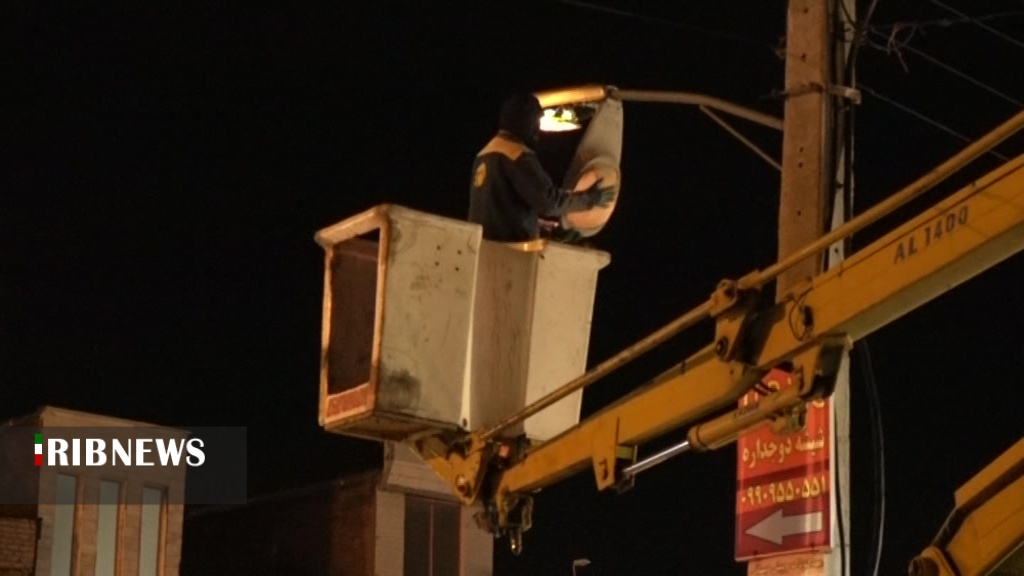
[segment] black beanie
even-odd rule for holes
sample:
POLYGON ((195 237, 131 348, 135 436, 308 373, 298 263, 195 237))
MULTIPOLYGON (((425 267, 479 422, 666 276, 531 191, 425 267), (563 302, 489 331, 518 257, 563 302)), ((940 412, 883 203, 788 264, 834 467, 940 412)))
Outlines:
POLYGON ((538 100, 532 93, 517 93, 506 98, 502 105, 499 124, 500 129, 508 132, 521 140, 529 146, 534 146, 538 135, 540 118, 542 114, 542 110, 538 100))

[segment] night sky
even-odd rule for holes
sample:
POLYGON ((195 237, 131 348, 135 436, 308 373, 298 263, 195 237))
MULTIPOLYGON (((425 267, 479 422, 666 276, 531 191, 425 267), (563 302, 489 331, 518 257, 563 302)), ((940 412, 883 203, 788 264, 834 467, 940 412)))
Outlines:
MULTIPOLYGON (((379 466, 380 445, 322 433, 316 422, 324 252, 312 239, 317 230, 385 201, 460 219, 466 214, 471 159, 495 131, 498 105, 506 93, 593 83, 709 94, 781 117, 784 63, 776 53, 785 30, 786 2, 625 3, 628 13, 576 2, 456 3, 366 3, 197 4, 6 5, 2 19, 14 24, 7 60, 2 206, 0 420, 52 405, 175 426, 243 425, 248 427, 251 496, 379 466)), ((613 257, 599 277, 589 362, 594 365, 705 300, 718 282, 775 262, 779 173, 695 108, 626 102, 622 193, 612 221, 591 241, 613 257)), ((886 519, 882 573, 898 573, 930 541, 951 509, 953 491, 1021 436, 1024 362, 1024 259, 1019 254, 867 338, 881 401, 885 439, 886 519)), ((944 4, 982 20, 968 22, 933 0, 879 1, 857 61, 857 79, 868 90, 856 112, 856 213, 912 181, 1021 109, 1024 93, 1024 4, 1019 0, 950 0, 944 4)), ((588 473, 541 492, 522 556, 513 559, 504 539, 496 544, 496 574, 568 574, 573 558, 587 557, 601 574, 746 574, 733 560, 734 449, 681 457, 639 477, 633 492, 598 494, 588 473)), ((866 574, 873 488, 864 363, 855 351, 853 370, 853 573, 866 574)), ((710 342, 711 327, 702 325, 587 390, 583 411, 590 414, 710 342)), ((781 134, 735 119, 733 124, 779 159, 781 134)), ((554 172, 566 141, 555 138, 539 149, 554 172)), ((955 182, 977 177, 1002 162, 987 155, 955 182)), ((856 248, 898 222, 891 219, 853 238, 856 248)), ((1019 137, 997 149, 1007 159, 1024 151, 1019 137)), ((951 180, 917 209, 956 189, 951 180)))

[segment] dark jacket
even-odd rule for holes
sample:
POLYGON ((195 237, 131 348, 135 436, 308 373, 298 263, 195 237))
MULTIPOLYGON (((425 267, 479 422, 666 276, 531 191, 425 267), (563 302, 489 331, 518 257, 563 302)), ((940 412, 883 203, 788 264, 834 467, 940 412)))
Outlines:
POLYGON ((506 242, 528 241, 539 237, 538 216, 557 216, 570 212, 586 210, 592 207, 593 200, 586 194, 576 194, 556 187, 541 165, 535 153, 516 138, 504 132, 499 132, 478 154, 473 165, 470 189, 469 221, 483 225, 484 239, 506 242))

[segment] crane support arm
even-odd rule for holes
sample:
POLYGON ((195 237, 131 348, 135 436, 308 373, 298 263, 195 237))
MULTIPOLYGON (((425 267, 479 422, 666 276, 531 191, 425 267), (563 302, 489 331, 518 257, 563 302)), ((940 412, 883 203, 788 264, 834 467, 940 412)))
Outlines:
POLYGON ((591 466, 600 489, 621 485, 625 479, 618 465, 635 456, 635 446, 675 429, 688 426, 687 449, 713 450, 733 442, 740 433, 770 421, 779 429, 798 427, 806 401, 830 394, 841 353, 853 342, 1024 249, 1024 156, 1020 156, 923 212, 916 217, 862 249, 831 270, 797 285, 785 299, 765 309, 758 309, 756 289, 742 289, 743 282, 723 282, 711 299, 717 341, 641 388, 564 433, 500 467, 492 493, 483 495, 492 503, 490 524, 499 530, 521 523, 528 528, 528 512, 518 521, 511 515, 518 507, 530 505, 528 494, 591 466), (794 387, 764 396, 756 404, 735 410, 736 403, 769 369, 784 366, 794 374, 794 387))
POLYGON ((1024 437, 955 492, 955 508, 930 546, 911 562, 909 573, 913 576, 968 576, 1021 574, 1024 570, 1024 437))
MULTIPOLYGON (((795 288, 786 305, 785 315, 795 314, 794 308, 807 307, 814 313, 810 336, 833 333, 846 334, 853 340, 859 339, 1024 249, 1024 156, 1020 156, 921 213, 910 221, 847 258, 836 267, 795 288)), ((777 363, 791 354, 796 345, 786 322, 773 322, 767 340, 757 359, 759 365, 777 363)))

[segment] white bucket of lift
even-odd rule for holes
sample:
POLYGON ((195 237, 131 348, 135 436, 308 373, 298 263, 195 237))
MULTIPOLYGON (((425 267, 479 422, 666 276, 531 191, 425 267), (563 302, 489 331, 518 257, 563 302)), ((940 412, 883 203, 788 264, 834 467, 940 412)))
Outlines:
MULTIPOLYGON (((424 213, 395 205, 381 205, 319 231, 316 238, 325 251, 325 264, 320 391, 320 425, 330 432, 376 440, 407 442, 419 436, 490 427, 585 372, 598 273, 611 261, 609 253, 545 240, 509 244, 483 240, 481 225, 424 213)), ((523 435, 534 441, 545 441, 579 423, 582 391, 578 391, 504 432, 503 437, 523 435)))
POLYGON ((325 250, 325 267, 320 398, 320 424, 329 431, 376 440, 403 440, 417 434, 457 429, 460 423, 465 375, 468 370, 478 253, 482 236, 480 225, 425 213, 396 205, 380 205, 317 232, 316 240, 325 250))
MULTIPOLYGON (((607 252, 553 242, 536 241, 531 243, 507 244, 483 240, 480 246, 474 312, 470 385, 463 403, 467 428, 474 429, 489 427, 534 402, 585 372, 598 273, 611 261, 607 252)), ((579 422, 583 391, 577 391, 518 425, 506 429, 501 436, 512 437, 522 434, 536 442, 548 440, 579 422)))

